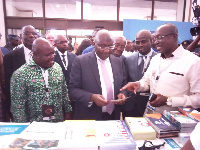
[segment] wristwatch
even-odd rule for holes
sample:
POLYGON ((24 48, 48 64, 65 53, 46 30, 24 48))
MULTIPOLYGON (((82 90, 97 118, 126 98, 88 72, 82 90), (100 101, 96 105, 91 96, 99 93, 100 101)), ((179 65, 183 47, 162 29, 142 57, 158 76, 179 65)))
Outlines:
POLYGON ((173 98, 169 97, 168 96, 166 104, 169 106, 172 106, 172 99, 173 98))

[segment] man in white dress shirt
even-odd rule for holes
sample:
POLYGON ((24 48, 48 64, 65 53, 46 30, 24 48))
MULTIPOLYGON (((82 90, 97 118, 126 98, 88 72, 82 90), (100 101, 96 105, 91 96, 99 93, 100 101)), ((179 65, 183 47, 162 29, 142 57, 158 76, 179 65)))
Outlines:
POLYGON ((147 113, 151 113, 155 111, 161 113, 165 110, 176 110, 180 105, 185 107, 190 106, 194 108, 200 108, 200 78, 199 74, 200 70, 200 58, 190 52, 186 50, 181 46, 178 46, 177 40, 178 36, 178 31, 176 26, 168 23, 158 27, 155 33, 155 40, 157 49, 160 54, 156 55, 151 61, 150 65, 147 71, 141 80, 137 82, 131 82, 124 86, 121 90, 127 89, 135 92, 142 91, 146 91, 150 89, 150 92, 156 94, 157 98, 149 103, 146 110, 148 110, 147 113))
POLYGON ((33 26, 29 25, 22 27, 21 33, 22 43, 23 41, 23 46, 15 49, 15 50, 8 53, 4 56, 4 64, 5 76, 6 94, 6 110, 8 111, 8 115, 12 120, 12 115, 10 112, 10 80, 13 73, 16 70, 24 64, 27 63, 32 56, 32 44, 35 39, 38 38, 38 35, 35 28, 33 26))

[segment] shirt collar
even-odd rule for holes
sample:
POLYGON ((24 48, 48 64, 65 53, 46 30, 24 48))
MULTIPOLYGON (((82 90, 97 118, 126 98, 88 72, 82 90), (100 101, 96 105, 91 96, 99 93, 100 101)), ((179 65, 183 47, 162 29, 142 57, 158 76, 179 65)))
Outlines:
MULTIPOLYGON (((182 46, 181 44, 172 54, 171 57, 175 57, 180 58, 182 55, 184 50, 185 50, 182 46)), ((166 59, 164 55, 165 54, 161 54, 161 57, 164 59, 166 59)))
POLYGON ((29 55, 31 51, 31 50, 24 46, 24 51, 26 55, 29 55))
POLYGON ((139 55, 140 57, 145 56, 151 57, 149 56, 151 56, 153 52, 152 47, 150 51, 147 55, 143 55, 139 53, 139 55))
POLYGON ((64 55, 67 56, 67 52, 66 50, 64 54, 62 53, 56 48, 60 56, 64 55))
MULTIPOLYGON (((100 61, 103 59, 100 59, 96 53, 95 51, 95 53, 97 60, 101 60, 100 61)), ((109 57, 108 58, 103 61, 110 62, 109 57)))

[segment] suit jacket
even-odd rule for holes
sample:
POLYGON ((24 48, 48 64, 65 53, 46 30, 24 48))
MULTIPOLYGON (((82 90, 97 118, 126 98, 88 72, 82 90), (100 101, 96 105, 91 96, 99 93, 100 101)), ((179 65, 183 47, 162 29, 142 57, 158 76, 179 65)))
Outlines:
MULTIPOLYGON (((83 55, 81 55, 75 58, 70 75, 69 89, 69 93, 72 98, 76 99, 76 106, 75 110, 74 119, 92 119, 99 120, 101 119, 102 111, 102 107, 97 106, 94 102, 91 107, 88 107, 89 101, 92 94, 102 94, 101 84, 100 81, 100 77, 97 63, 97 59, 95 54, 95 50, 93 51, 83 55)), ((120 91, 119 91, 122 86, 126 84, 126 76, 125 67, 123 61, 119 58, 116 57, 112 55, 111 54, 109 58, 110 60, 113 73, 114 85, 114 97, 116 98, 120 91)))
MULTIPOLYGON (((132 53, 134 54, 126 58, 125 63, 127 74, 127 80, 128 82, 132 82, 139 81, 142 77, 144 75, 139 72, 138 60, 139 58, 139 52, 135 52, 137 53, 132 53)), ((136 100, 136 96, 138 101, 139 100, 142 101, 143 99, 147 101, 148 99, 148 97, 146 96, 140 96, 138 92, 137 95, 136 95, 132 93, 130 93, 132 97, 129 99, 127 101, 124 105, 125 108, 124 109, 128 111, 132 109, 133 109, 134 105, 136 101, 135 98, 136 100)), ((154 51, 153 50, 151 57, 150 55, 150 59, 151 61, 152 57, 156 55, 157 53, 154 51)), ((148 68, 150 61, 147 66, 147 68, 148 68)))
POLYGON ((68 63, 67 70, 65 68, 59 55, 58 51, 55 52, 56 56, 55 54, 55 60, 54 58, 55 62, 57 62, 61 67, 66 80, 67 86, 69 83, 69 75, 71 71, 72 64, 76 56, 76 55, 70 52, 67 52, 68 63))
POLYGON ((14 71, 21 67, 22 65, 26 63, 25 58, 24 51, 24 47, 21 47, 15 50, 11 51, 4 56, 4 66, 5 78, 6 94, 6 109, 9 113, 10 109, 11 100, 10 97, 10 80, 14 71))

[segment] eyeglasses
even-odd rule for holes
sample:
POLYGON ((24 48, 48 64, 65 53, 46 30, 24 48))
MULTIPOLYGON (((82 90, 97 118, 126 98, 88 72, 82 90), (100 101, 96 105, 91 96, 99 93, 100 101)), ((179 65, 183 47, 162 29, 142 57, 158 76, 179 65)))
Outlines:
POLYGON ((59 41, 61 42, 56 42, 56 44, 62 44, 69 43, 69 41, 59 41))
POLYGON ((95 44, 101 49, 106 49, 113 50, 114 48, 113 44, 112 46, 101 45, 95 44))
POLYGON ((35 32, 30 32, 26 31, 22 33, 24 34, 22 35, 26 35, 30 36, 32 34, 34 36, 36 36, 39 35, 35 32))
POLYGON ((152 145, 154 144, 150 141, 145 140, 143 145, 140 147, 139 146, 139 150, 151 150, 160 149, 160 147, 165 145, 165 142, 162 143, 164 144, 156 145, 152 145), (146 146, 146 144, 149 145, 151 146, 146 146), (148 143, 150 144, 147 144, 148 143))
POLYGON ((174 34, 176 33, 170 33, 166 35, 158 35, 154 36, 154 40, 156 41, 157 40, 161 40, 166 37, 170 35, 174 34))

